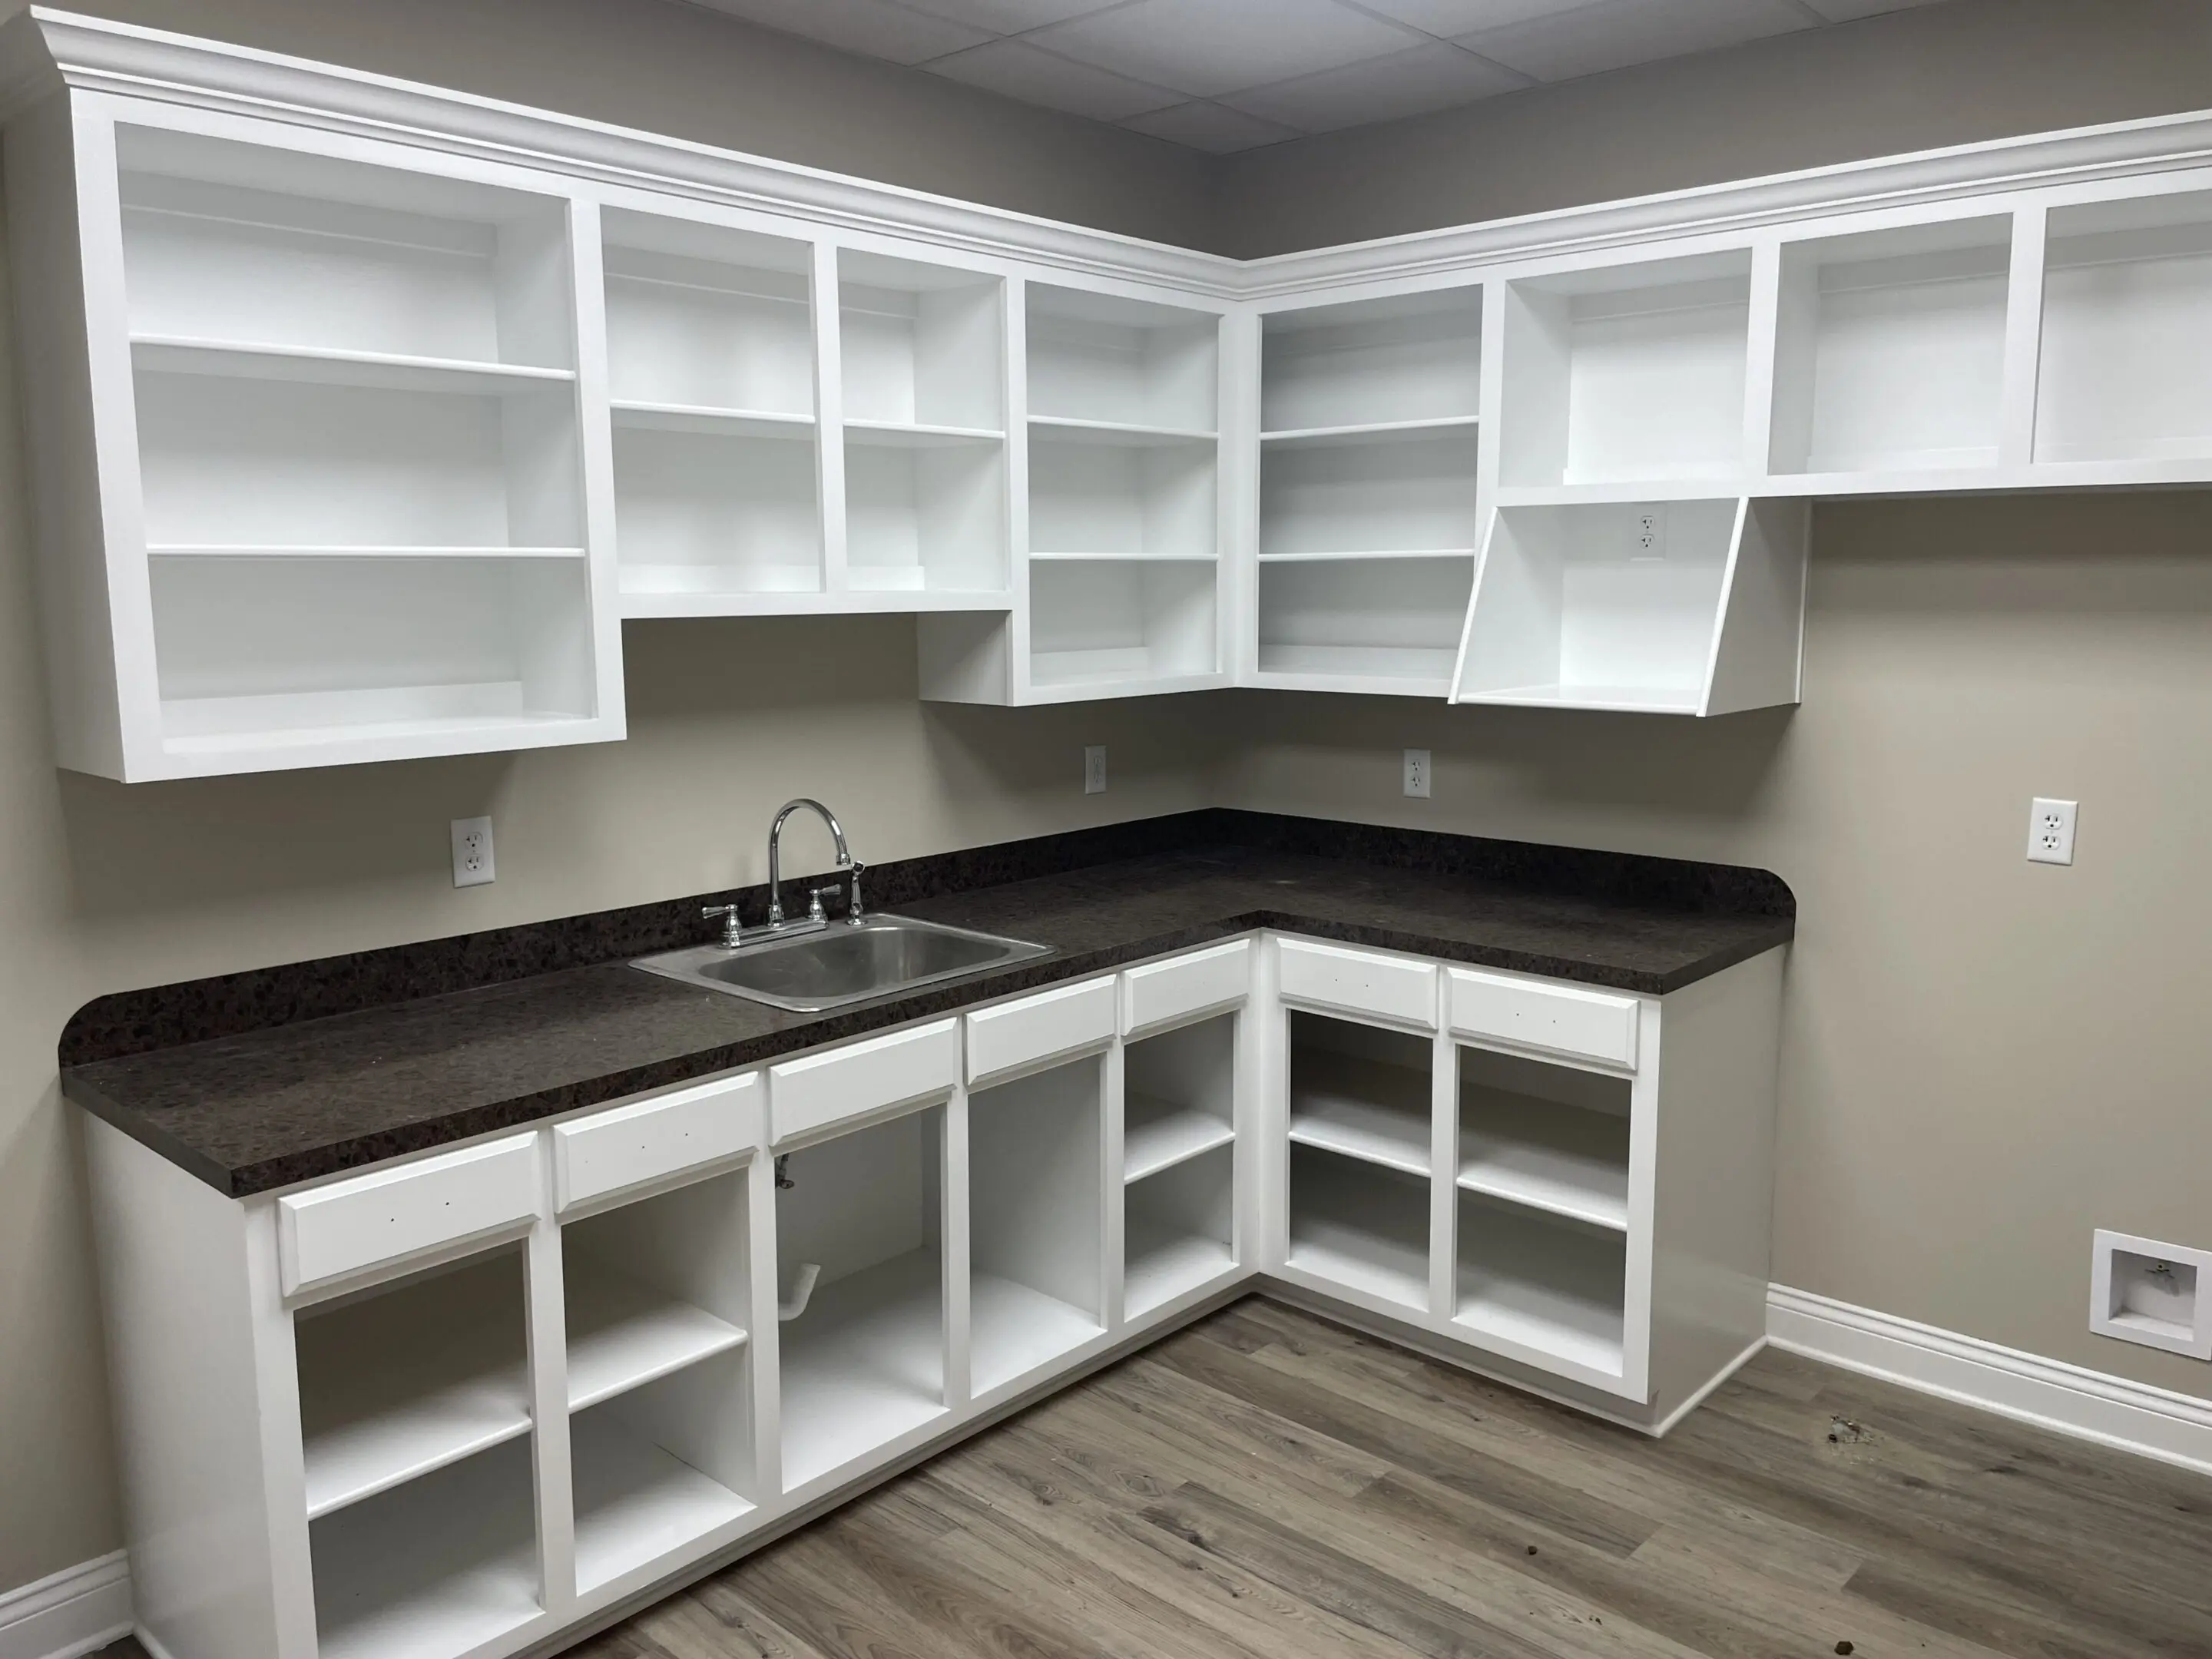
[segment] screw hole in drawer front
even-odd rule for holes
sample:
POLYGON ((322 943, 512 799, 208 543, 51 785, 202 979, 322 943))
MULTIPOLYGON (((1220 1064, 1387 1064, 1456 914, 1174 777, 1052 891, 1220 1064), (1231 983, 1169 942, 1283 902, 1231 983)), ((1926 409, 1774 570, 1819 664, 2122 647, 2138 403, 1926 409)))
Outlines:
POLYGON ((542 1201, 542 1179, 533 1132, 417 1161, 283 1198, 277 1202, 280 1284, 287 1297, 526 1224, 538 1215, 542 1201))
POLYGON ((1287 939, 1279 941, 1279 991, 1285 1000, 1369 1016, 1425 1030, 1435 1030, 1437 1018, 1436 969, 1430 964, 1335 946, 1287 939))
POLYGON ((960 1043, 957 1021, 950 1018, 774 1066, 769 1070, 769 1105, 772 1140, 776 1145, 851 1120, 950 1092, 960 1081, 960 1043))
POLYGON ((1455 1034, 1632 1071, 1637 1065, 1639 1002, 1632 996, 1451 969, 1449 992, 1451 1029, 1455 1034))
POLYGON ((764 1137, 766 1087, 760 1073, 720 1079, 555 1126, 553 1137, 556 1209, 562 1214, 578 1205, 665 1181, 734 1158, 759 1147, 764 1137))
POLYGON ((1054 990, 966 1016, 968 1079, 972 1083, 1108 1044, 1115 1031, 1115 983, 1111 976, 1054 990))
POLYGON ((1123 1033, 1129 1036, 1139 1036, 1158 1027, 1235 1005, 1249 997, 1251 969, 1251 942, 1239 939, 1230 943, 1129 969, 1124 975, 1123 1033))

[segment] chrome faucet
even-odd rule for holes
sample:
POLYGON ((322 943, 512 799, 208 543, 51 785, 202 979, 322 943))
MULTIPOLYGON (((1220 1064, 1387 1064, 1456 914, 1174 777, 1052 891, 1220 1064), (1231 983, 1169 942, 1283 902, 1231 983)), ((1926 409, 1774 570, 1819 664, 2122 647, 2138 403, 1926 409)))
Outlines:
MULTIPOLYGON (((864 918, 860 883, 865 866, 853 858, 844 833, 836 816, 818 800, 803 797, 787 803, 777 814, 772 824, 769 843, 769 893, 768 927, 779 928, 786 925, 782 905, 780 864, 780 836, 786 822, 794 811, 803 808, 811 810, 822 818, 833 837, 839 869, 850 873, 851 889, 846 922, 857 926, 864 918)), ((818 893, 813 896, 809 921, 824 922, 826 919, 818 893)))

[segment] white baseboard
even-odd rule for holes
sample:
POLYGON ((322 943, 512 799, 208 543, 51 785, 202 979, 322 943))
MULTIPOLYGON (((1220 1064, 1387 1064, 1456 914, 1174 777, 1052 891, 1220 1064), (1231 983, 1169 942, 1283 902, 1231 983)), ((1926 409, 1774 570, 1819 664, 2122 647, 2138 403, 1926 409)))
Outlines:
POLYGON ((78 1659, 131 1633, 133 1622, 126 1553, 119 1551, 0 1595, 0 1659, 78 1659))
POLYGON ((2201 1473, 2212 1474, 2212 1401, 2142 1384, 1775 1284, 1768 1292, 1768 1340, 1779 1348, 2058 1432, 2201 1473))

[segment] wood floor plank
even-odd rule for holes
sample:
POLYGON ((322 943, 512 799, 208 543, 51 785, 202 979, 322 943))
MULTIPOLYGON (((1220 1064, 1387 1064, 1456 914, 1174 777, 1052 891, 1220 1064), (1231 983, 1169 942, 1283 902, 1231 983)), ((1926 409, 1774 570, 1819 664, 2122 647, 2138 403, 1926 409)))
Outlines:
MULTIPOLYGON (((573 1650, 580 1659, 1827 1659, 1845 1642, 1857 1659, 2212 1659, 2212 1482, 1782 1353, 1761 1354, 1664 1440, 1652 1440, 1267 1299, 1249 1297, 1047 1401, 573 1650)), ((147 1659, 127 1640, 108 1659, 147 1659)))

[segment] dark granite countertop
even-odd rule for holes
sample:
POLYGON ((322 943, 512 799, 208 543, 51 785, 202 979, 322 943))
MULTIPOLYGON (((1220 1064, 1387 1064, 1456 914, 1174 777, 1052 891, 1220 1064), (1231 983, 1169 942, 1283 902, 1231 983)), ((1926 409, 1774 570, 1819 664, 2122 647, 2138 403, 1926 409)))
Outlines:
POLYGON ((1780 880, 1762 872, 1226 812, 1182 814, 1132 831, 1091 832, 890 867, 878 886, 879 907, 1048 945, 1052 953, 970 979, 816 1015, 795 1014, 637 971, 618 958, 514 976, 514 966, 599 949, 621 957, 705 937, 689 902, 478 937, 459 957, 422 945, 103 1000, 82 1012, 64 1039, 65 1094, 229 1195, 245 1196, 921 1018, 1261 927, 1662 995, 1790 939, 1795 905, 1780 880), (453 982, 478 957, 477 983, 408 1000, 372 1000, 397 983, 453 982))

